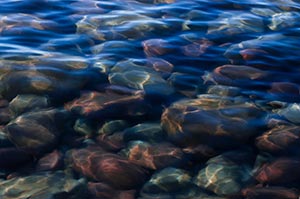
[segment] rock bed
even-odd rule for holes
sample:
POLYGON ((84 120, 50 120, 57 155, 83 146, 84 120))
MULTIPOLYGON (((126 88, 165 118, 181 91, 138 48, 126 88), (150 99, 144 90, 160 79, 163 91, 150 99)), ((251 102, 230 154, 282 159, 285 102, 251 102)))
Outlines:
POLYGON ((12 13, 8 5, 3 13, 0 30, 1 36, 8 38, 8 43, 0 43, 1 58, 0 67, 0 198, 39 199, 53 198, 88 199, 197 199, 264 199, 299 199, 300 168, 300 153, 299 54, 299 6, 293 0, 237 3, 233 1, 187 1, 183 2, 172 0, 138 1, 77 1, 73 2, 66 8, 64 3, 43 2, 58 12, 54 15, 44 16, 40 13, 32 14, 26 2, 14 4, 13 8, 20 8, 21 13, 12 13), (59 17, 63 12, 64 20, 59 17))

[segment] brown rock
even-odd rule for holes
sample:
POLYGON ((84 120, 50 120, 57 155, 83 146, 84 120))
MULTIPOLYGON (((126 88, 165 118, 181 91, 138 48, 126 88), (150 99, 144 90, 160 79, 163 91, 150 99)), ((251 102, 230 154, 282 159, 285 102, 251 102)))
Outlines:
POLYGON ((274 128, 269 131, 265 132, 263 135, 256 138, 256 145, 261 151, 265 151, 270 153, 281 154, 291 155, 292 154, 299 154, 300 146, 300 127, 298 126, 292 126, 294 125, 288 126, 282 125, 274 128))
POLYGON ((40 159, 39 160, 37 163, 36 168, 37 171, 51 171, 61 169, 63 165, 63 154, 57 150, 54 150, 54 151, 48 154, 47 154, 40 159))
POLYGON ((255 187, 253 188, 248 188, 243 190, 242 192, 245 198, 246 199, 298 199, 299 193, 297 190, 285 188, 286 187, 255 187))
POLYGON ((145 54, 149 57, 153 57, 166 54, 169 52, 170 52, 172 46, 165 40, 161 39, 150 39, 148 40, 142 42, 142 43, 144 50, 145 54))
POLYGON ((286 158, 282 157, 277 159, 270 163, 265 164, 259 169, 255 175, 256 180, 257 180, 261 183, 265 183, 273 185, 285 185, 289 183, 299 182, 300 178, 300 169, 299 171, 300 165, 300 160, 291 158, 286 158))
POLYGON ((144 98, 142 94, 132 95, 122 94, 111 92, 102 93, 98 92, 87 92, 82 94, 80 98, 76 99, 73 101, 66 104, 65 107, 66 110, 73 111, 83 116, 90 117, 100 117, 98 116, 109 117, 133 116, 144 114, 144 112, 136 110, 143 109, 145 112, 149 107, 145 104, 144 98))
POLYGON ((118 155, 106 152, 101 149, 97 148, 89 148, 87 149, 83 149, 75 150, 71 152, 71 159, 73 168, 87 177, 100 182, 106 183, 113 187, 117 189, 132 189, 136 187, 140 186, 144 183, 147 178, 147 172, 139 166, 125 159, 118 155))
POLYGON ((129 160, 137 164, 150 169, 157 170, 167 167, 172 166, 178 166, 181 162, 182 164, 184 154, 183 153, 180 148, 174 146, 168 143, 162 143, 158 144, 150 145, 144 142, 136 141, 138 142, 132 142, 130 146, 129 147, 127 154, 128 160, 129 160))

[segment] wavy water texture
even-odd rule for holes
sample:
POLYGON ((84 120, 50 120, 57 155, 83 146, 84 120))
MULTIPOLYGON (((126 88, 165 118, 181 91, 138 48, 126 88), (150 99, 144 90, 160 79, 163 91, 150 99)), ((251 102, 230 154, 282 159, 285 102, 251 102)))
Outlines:
POLYGON ((192 198, 248 199, 265 198, 296 199, 299 195, 299 161, 300 74, 300 2, 295 0, 65 0, 0 0, 0 182, 0 198, 51 198, 62 197, 78 199, 84 197, 92 199, 103 198, 117 199, 192 198), (47 185, 50 189, 29 191, 30 180, 37 178, 47 185), (63 193, 59 191, 67 179, 69 185, 63 193), (64 170, 66 175, 54 170, 64 170))

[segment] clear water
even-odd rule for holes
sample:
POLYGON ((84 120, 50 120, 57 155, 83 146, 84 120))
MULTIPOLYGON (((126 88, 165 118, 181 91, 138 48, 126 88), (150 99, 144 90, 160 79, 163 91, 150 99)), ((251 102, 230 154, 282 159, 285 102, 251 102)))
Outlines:
MULTIPOLYGON (((272 143, 258 145, 258 137, 275 128, 297 128, 300 122, 299 102, 300 98, 300 44, 300 2, 296 0, 246 0, 242 1, 198 0, 113 0, 106 1, 88 0, 7 0, 0 2, 0 92, 2 101, 0 119, 3 131, 3 143, 0 155, 7 157, 7 147, 24 151, 30 158, 4 161, 2 180, 7 181, 10 175, 16 172, 16 177, 35 175, 37 161, 56 148, 65 158, 71 149, 83 149, 91 145, 95 145, 106 148, 109 152, 123 156, 124 149, 130 149, 131 139, 122 134, 123 145, 109 150, 99 136, 99 131, 105 123, 116 120, 123 120, 129 123, 120 132, 129 132, 128 128, 145 123, 160 123, 166 136, 160 137, 149 145, 154 145, 163 141, 177 147, 186 154, 182 158, 186 164, 171 163, 158 169, 146 168, 148 175, 144 183, 165 167, 176 167, 188 171, 191 177, 190 184, 183 188, 176 184, 182 191, 170 190, 159 192, 157 188, 143 188, 143 184, 127 188, 111 188, 121 192, 116 198, 184 198, 183 194, 188 198, 294 198, 278 194, 282 187, 299 189, 300 177, 287 182, 279 181, 257 177, 260 165, 285 158, 298 162, 297 154, 298 132, 292 133, 296 140, 288 142, 295 148, 288 148, 288 144, 283 146, 279 142, 287 137, 270 138, 272 143), (19 141, 23 136, 22 131, 27 132, 28 123, 21 125, 19 134, 10 132, 7 126, 20 120, 24 112, 37 112, 46 108, 67 111, 69 119, 64 128, 72 128, 66 135, 62 135, 52 144, 34 148, 29 141, 19 141), (198 173, 211 158, 232 150, 241 151, 245 147, 249 149, 254 157, 248 169, 238 167, 244 174, 250 170, 251 182, 242 182, 234 187, 227 187, 221 183, 232 173, 224 171, 224 177, 217 176, 216 184, 208 187, 196 182, 198 178, 204 179, 198 173), (245 136, 220 138, 215 135, 211 137, 193 137, 193 131, 206 132, 205 128, 217 133, 213 126, 218 126, 225 131, 235 132, 234 125, 242 125, 231 118, 238 118, 254 128, 255 133, 245 136), (48 105, 34 105, 21 113, 13 109, 11 105, 16 96, 30 94, 43 98, 37 98, 35 102, 43 104, 42 100, 47 99, 48 105), (187 151, 197 145, 206 145, 216 151, 201 160, 194 160, 187 151), (164 112, 184 100, 196 99, 208 99, 196 105, 188 105, 184 111, 179 108, 168 114, 167 120, 161 119, 164 112), (170 123, 175 129, 179 126, 183 133, 192 134, 179 138, 172 135, 172 127, 163 123, 173 119, 176 123, 170 123), (213 112, 204 117, 192 115, 194 111, 211 110, 222 112, 224 121, 213 112), (254 104, 264 115, 254 113, 239 104, 254 104), (146 104, 139 99, 119 100, 119 93, 130 96, 142 96, 146 104), (275 186, 267 191, 251 190, 258 184, 263 187, 275 186), (268 144, 280 145, 280 150, 266 149, 268 144), (99 93, 117 93, 110 96, 105 94, 103 99, 93 92, 99 93), (88 124, 80 126, 81 130, 74 127, 82 121, 88 124), (214 187, 222 186, 225 190, 223 194, 214 187), (18 165, 13 161, 24 163, 24 167, 18 165), (93 112, 103 106, 105 110, 93 112), (134 192, 122 193, 132 188, 134 192), (242 187, 235 192, 230 190, 237 190, 236 186, 242 187), (240 113, 245 108, 247 112, 240 113)), ((85 178, 90 182, 108 182, 95 178, 83 165, 83 172, 73 167, 74 179, 85 178)), ((9 198, 0 187, 0 198, 9 198)), ((282 164, 284 168, 294 164, 289 162, 282 164)), ((101 187, 99 193, 112 190, 101 187)), ((68 163, 57 170, 67 170, 68 163)), ((85 197, 92 198, 93 192, 85 197)))

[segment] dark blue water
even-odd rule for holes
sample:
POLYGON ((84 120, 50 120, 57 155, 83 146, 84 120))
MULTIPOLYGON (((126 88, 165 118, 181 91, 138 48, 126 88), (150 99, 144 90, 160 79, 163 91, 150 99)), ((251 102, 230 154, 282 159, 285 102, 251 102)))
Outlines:
POLYGON ((246 0, 242 1, 198 0, 70 0, 66 1, 50 0, 7 0, 0 3, 0 199, 25 198, 48 199, 52 198, 129 199, 133 198, 148 199, 205 199, 240 199, 298 199, 300 186, 300 58, 300 2, 296 0, 246 0))

